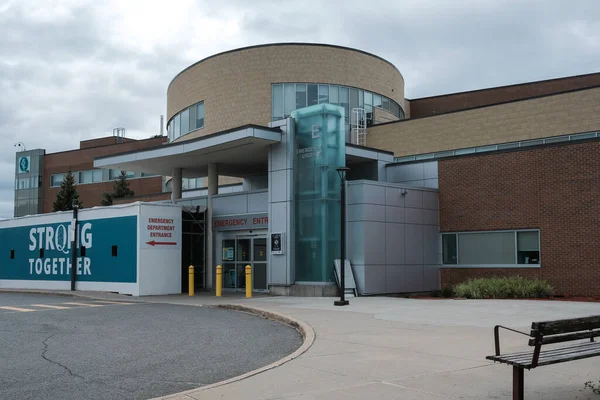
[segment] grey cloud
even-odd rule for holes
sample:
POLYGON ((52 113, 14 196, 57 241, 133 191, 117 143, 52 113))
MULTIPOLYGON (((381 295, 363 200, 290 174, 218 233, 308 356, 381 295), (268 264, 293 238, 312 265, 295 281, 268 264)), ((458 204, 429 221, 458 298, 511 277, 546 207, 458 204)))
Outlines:
POLYGON ((0 15, 0 132, 4 145, 0 147, 0 217, 12 217, 14 158, 13 142, 24 141, 29 149, 44 148, 49 152, 74 148, 79 140, 109 134, 114 126, 125 127, 131 132, 146 132, 148 136, 157 133, 159 116, 165 112, 167 85, 179 71, 198 59, 208 56, 216 48, 227 50, 238 46, 287 41, 330 43, 357 48, 380 55, 395 64, 403 74, 406 82, 406 96, 411 98, 598 71, 600 67, 600 2, 592 0, 565 2, 561 0, 466 0, 455 2, 429 0, 384 2, 347 1, 342 3, 305 0, 302 4, 269 0, 256 0, 250 4, 243 0, 224 0, 217 3, 203 0, 201 9, 211 11, 205 16, 220 19, 236 19, 239 23, 239 32, 233 43, 225 41, 190 48, 190 38, 185 35, 144 52, 123 47, 107 38, 114 27, 102 20, 93 3, 75 7, 68 18, 36 22, 16 2, 0 15), (188 59, 184 54, 195 54, 195 59, 188 59))

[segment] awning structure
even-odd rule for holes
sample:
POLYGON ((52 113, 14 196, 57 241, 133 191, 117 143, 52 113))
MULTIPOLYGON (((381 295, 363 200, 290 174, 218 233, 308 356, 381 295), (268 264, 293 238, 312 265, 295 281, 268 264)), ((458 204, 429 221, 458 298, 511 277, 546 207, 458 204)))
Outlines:
POLYGON ((346 160, 347 166, 349 166, 367 162, 378 161, 382 161, 388 163, 394 161, 394 156, 393 152, 346 143, 346 160))
POLYGON ((165 176, 170 176, 174 168, 182 168, 182 176, 189 178, 208 176, 208 165, 214 163, 219 164, 219 175, 239 177, 254 173, 266 173, 268 168, 268 154, 269 146, 281 142, 281 131, 276 128, 271 128, 254 125, 247 125, 226 131, 179 143, 168 144, 145 150, 128 152, 110 156, 95 158, 94 167, 99 168, 107 168, 149 173, 165 176))

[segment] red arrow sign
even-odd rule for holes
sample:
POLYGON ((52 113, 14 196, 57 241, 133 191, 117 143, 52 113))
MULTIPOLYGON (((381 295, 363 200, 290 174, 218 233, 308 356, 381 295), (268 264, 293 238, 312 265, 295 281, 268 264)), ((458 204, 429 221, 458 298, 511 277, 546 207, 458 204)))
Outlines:
POLYGON ((177 245, 177 242, 157 242, 153 240, 154 241, 146 242, 147 244, 152 246, 159 245, 168 245, 170 246, 177 245))

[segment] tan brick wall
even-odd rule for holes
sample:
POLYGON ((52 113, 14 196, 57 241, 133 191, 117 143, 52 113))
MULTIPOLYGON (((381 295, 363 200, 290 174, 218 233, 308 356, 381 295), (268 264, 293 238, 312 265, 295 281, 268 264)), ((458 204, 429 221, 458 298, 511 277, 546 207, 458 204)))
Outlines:
POLYGON ((382 59, 355 50, 328 46, 291 44, 286 45, 262 46, 237 50, 212 57, 197 64, 184 71, 173 80, 167 91, 167 122, 174 115, 190 105, 204 100, 205 114, 204 128, 181 137, 179 141, 188 140, 250 123, 265 125, 271 121, 271 84, 282 82, 306 82, 335 84, 356 87, 384 95, 394 100, 400 104, 404 104, 404 80, 400 73, 391 65, 382 59))
POLYGON ((374 109, 373 114, 374 124, 379 124, 388 122, 397 121, 399 120, 399 118, 395 116, 395 115, 384 109, 379 108, 374 106, 373 111, 374 109))
POLYGON ((368 146, 392 151, 398 156, 424 153, 545 137, 596 130, 600 130, 600 87, 584 90, 469 110, 377 126, 370 128, 367 141, 368 146))
POLYGON ((539 229, 541 266, 537 271, 526 268, 501 269, 497 268, 455 269, 443 269, 441 274, 442 286, 450 286, 470 277, 515 274, 547 280, 555 287, 557 294, 579 296, 600 296, 600 200, 600 140, 551 146, 546 146, 535 149, 475 155, 439 160, 439 180, 440 232, 453 232, 524 229, 539 229))

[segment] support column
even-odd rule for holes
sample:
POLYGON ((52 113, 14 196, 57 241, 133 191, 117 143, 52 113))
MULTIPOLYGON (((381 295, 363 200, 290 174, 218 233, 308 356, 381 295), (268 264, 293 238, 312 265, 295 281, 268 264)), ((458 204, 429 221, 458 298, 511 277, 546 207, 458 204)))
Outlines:
POLYGON ((182 168, 173 168, 172 173, 172 190, 171 197, 172 203, 176 203, 174 201, 182 198, 182 168))
POLYGON ((208 194, 206 216, 206 263, 207 276, 206 281, 207 288, 212 287, 212 281, 213 271, 216 267, 214 253, 213 224, 212 220, 213 218, 213 196, 218 194, 218 165, 214 163, 208 165, 208 194))

